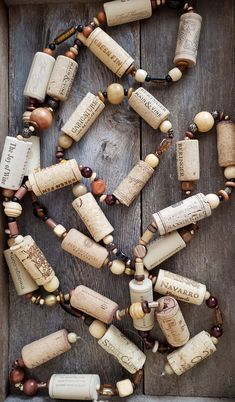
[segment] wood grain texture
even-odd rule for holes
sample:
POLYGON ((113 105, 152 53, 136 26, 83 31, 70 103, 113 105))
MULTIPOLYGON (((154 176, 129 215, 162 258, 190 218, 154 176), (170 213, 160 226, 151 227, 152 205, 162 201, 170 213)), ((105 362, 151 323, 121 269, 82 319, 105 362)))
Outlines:
MULTIPOLYGON (((1 357, 0 362, 0 397, 4 398, 6 393, 7 383, 7 372, 8 370, 6 362, 8 359, 8 274, 3 268, 3 258, 4 236, 2 228, 5 227, 2 208, 2 204, 1 203, 0 212, 0 285, 0 324, 1 328, 0 335, 0 353, 1 357)), ((8 21, 7 10, 3 3, 0 3, 0 61, 1 59, 0 68, 0 75, 1 79, 0 84, 0 111, 1 109, 0 118, 0 153, 1 153, 6 135, 8 135, 8 21)))
MULTIPOLYGON (((143 395, 136 395, 125 399, 121 398, 115 398, 115 402, 127 401, 130 402, 184 402, 234 402, 234 399, 226 398, 208 398, 192 397, 194 398, 188 397, 159 397, 143 395)), ((6 398, 5 402, 14 402, 29 401, 28 397, 9 396, 10 397, 6 398)), ((30 399, 30 402, 51 402, 51 399, 47 397, 35 397, 30 399)), ((64 402, 61 400, 56 400, 59 402, 64 402)), ((67 402, 69 402, 68 399, 67 402)))
MULTIPOLYGON (((164 395, 231 397, 235 395, 235 369, 234 365, 235 351, 233 339, 235 328, 235 319, 233 311, 234 285, 235 276, 233 267, 235 258, 233 239, 235 228, 231 221, 235 204, 234 199, 213 212, 212 217, 199 222, 200 229, 191 242, 186 248, 170 259, 161 264, 161 268, 186 276, 206 284, 209 290, 218 297, 225 317, 224 333, 215 355, 180 377, 174 376, 160 377, 164 364, 164 359, 149 352, 145 368, 145 394, 164 395), (216 377, 216 381, 209 380, 216 377)), ((196 67, 190 70, 179 83, 173 84, 170 88, 160 89, 152 86, 151 91, 171 112, 170 120, 173 124, 176 140, 181 139, 189 124, 197 112, 203 110, 224 110, 234 118, 233 107, 234 66, 232 56, 233 52, 234 8, 233 2, 228 0, 222 2, 209 0, 205 1, 198 1, 198 9, 203 18, 198 61, 196 67)), ((149 20, 141 22, 141 47, 142 67, 159 76, 163 76, 172 67, 178 23, 174 11, 163 9, 149 20), (149 42, 149 37, 158 39, 149 42)), ((174 147, 168 154, 163 156, 157 173, 152 182, 148 184, 142 196, 143 225, 144 229, 151 218, 151 214, 181 199, 180 185, 177 179, 174 147)), ((199 192, 206 194, 218 191, 224 184, 223 170, 218 167, 216 144, 216 129, 210 133, 199 135, 201 178, 194 193, 199 192)), ((213 312, 204 306, 198 307, 180 303, 184 315, 192 336, 204 329, 209 330, 213 322, 213 312)), ((142 128, 142 151, 145 156, 159 140, 160 136, 143 123, 142 128)), ((161 336, 159 329, 152 331, 157 336, 161 336)), ((156 267, 154 274, 159 271, 156 267)))
MULTIPOLYGON (((9 365, 18 356, 23 345, 64 327, 70 331, 76 331, 83 339, 71 351, 34 371, 37 377, 45 380, 55 371, 67 373, 73 371, 79 373, 99 373, 103 382, 114 382, 118 379, 126 378, 127 372, 91 338, 86 327, 79 321, 68 315, 57 307, 53 309, 44 309, 31 305, 24 299, 18 299, 11 283, 10 290, 10 312, 12 316, 9 326, 11 336, 10 340, 9 365)), ((34 52, 41 49, 59 33, 78 21, 89 21, 101 7, 97 4, 87 6, 76 5, 56 7, 52 5, 34 6, 19 6, 10 8, 10 60, 11 64, 10 75, 10 133, 15 136, 21 129, 21 115, 24 110, 23 89, 33 56, 34 52), (32 21, 34 21, 33 29, 29 31, 32 21), (18 47, 18 38, 22 39, 18 47)), ((94 168, 100 177, 105 179, 111 193, 117 185, 139 159, 140 147, 139 117, 122 104, 121 106, 107 106, 102 115, 78 144, 74 145, 66 156, 75 157, 78 162, 94 168)), ((116 278, 107 269, 97 271, 61 250, 58 240, 49 229, 33 216, 29 198, 24 201, 24 214, 21 220, 21 229, 23 234, 30 233, 55 269, 65 292, 81 283, 120 303, 121 308, 129 303, 128 286, 128 277, 116 278)), ((100 89, 105 90, 107 85, 118 80, 85 48, 81 53, 77 75, 69 100, 62 104, 55 117, 52 129, 42 133, 42 159, 43 167, 55 163, 55 148, 60 129, 68 117, 88 91, 95 93, 100 89)), ((115 227, 114 238, 123 251, 130 254, 132 247, 140 235, 140 199, 129 209, 122 207, 113 208, 103 207, 110 222, 115 227)), ((42 201, 46 204, 51 217, 68 228, 75 227, 88 235, 87 231, 71 205, 73 198, 71 188, 66 188, 42 197, 42 201)), ((112 30, 112 36, 139 62, 139 23, 112 30)), ((124 330, 124 334, 140 345, 138 335, 133 331, 131 321, 116 325, 124 330)), ((58 53, 64 53, 69 45, 63 44, 58 53)))

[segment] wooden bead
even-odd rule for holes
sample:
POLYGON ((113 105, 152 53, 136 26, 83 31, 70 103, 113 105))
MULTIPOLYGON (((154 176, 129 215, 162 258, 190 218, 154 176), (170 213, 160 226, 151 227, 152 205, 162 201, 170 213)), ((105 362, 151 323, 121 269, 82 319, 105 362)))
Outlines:
POLYGON ((94 180, 91 185, 92 191, 93 194, 96 195, 101 195, 105 192, 106 188, 106 186, 105 182, 101 179, 96 179, 98 180, 94 180))
POLYGON ((181 79, 182 75, 182 74, 181 70, 177 67, 174 68, 168 72, 168 75, 173 79, 171 80, 175 82, 181 79))
POLYGON ((199 112, 194 118, 194 120, 193 120, 197 127, 199 132, 207 132, 212 129, 212 128, 214 125, 214 119, 210 112, 204 111, 201 112, 199 112))
POLYGON ((22 208, 20 204, 16 202, 8 201, 10 202, 3 202, 4 209, 4 213, 9 217, 18 217, 20 216, 22 212, 22 208))
POLYGON ((145 314, 142 308, 142 304, 140 302, 136 302, 131 305, 129 309, 129 313, 132 318, 132 319, 136 320, 137 319, 143 319, 145 315, 145 314))
POLYGON ((134 76, 135 80, 141 83, 143 83, 144 82, 147 75, 147 72, 146 71, 142 69, 138 69, 135 74, 134 76))
POLYGON ((161 132, 165 134, 168 133, 169 130, 172 129, 172 125, 170 121, 168 120, 164 120, 161 124, 159 128, 161 132))
POLYGON ((75 47, 71 46, 73 47, 70 47, 70 51, 74 53, 76 57, 78 55, 78 51, 75 47))
POLYGON ((71 147, 73 143, 73 139, 69 136, 66 134, 61 134, 58 139, 58 145, 64 149, 67 149, 71 147))
POLYGON ((57 225, 55 226, 57 227, 54 227, 53 231, 57 237, 58 235, 59 239, 61 237, 66 233, 66 229, 63 225, 59 224, 57 225))
POLYGON ((67 338, 68 338, 69 343, 72 344, 76 343, 77 339, 79 338, 76 333, 70 332, 72 333, 69 333, 67 338))
POLYGON ((156 155, 152 154, 148 154, 145 159, 145 161, 150 167, 155 168, 157 167, 159 163, 159 159, 156 155))
POLYGON ((51 126, 52 122, 52 115, 51 111, 46 108, 40 107, 42 108, 37 108, 31 113, 30 120, 31 123, 36 125, 38 129, 42 130, 47 129, 51 126))
POLYGON ((204 298, 204 300, 208 300, 211 296, 210 292, 208 291, 206 291, 204 298))
POLYGON ((104 238, 103 239, 104 244, 107 244, 105 245, 112 243, 113 241, 113 236, 111 235, 109 235, 104 238))
POLYGON ((102 322, 98 320, 94 320, 90 326, 89 327, 89 332, 91 335, 92 336, 97 339, 101 339, 104 335, 107 329, 105 324, 102 322))
POLYGON ((119 104, 123 101, 124 97, 124 90, 123 86, 117 83, 116 83, 109 85, 107 89, 107 93, 108 99, 111 104, 119 104))
POLYGON ((65 54, 65 56, 71 59, 75 60, 76 59, 76 55, 71 51, 67 51, 65 54))
POLYGON ((133 394, 134 390, 132 382, 131 383, 130 379, 125 379, 127 380, 123 380, 116 383, 116 386, 120 397, 126 397, 132 394, 133 394))
POLYGON ((206 197, 210 205, 211 209, 215 209, 216 208, 220 205, 220 201, 219 197, 215 194, 207 194, 206 197))
POLYGON ((83 35, 87 38, 88 38, 90 34, 91 34, 93 30, 92 26, 85 26, 83 30, 83 35))
POLYGON ((43 53, 45 53, 51 56, 53 56, 54 52, 49 48, 44 48, 43 51, 43 53))
POLYGON ((77 198, 78 197, 83 195, 87 193, 87 191, 88 191, 86 186, 82 183, 79 183, 75 184, 72 188, 73 195, 77 198))
POLYGON ((3 197, 9 198, 13 197, 14 193, 14 190, 6 189, 2 189, 2 193, 3 197))
POLYGON ((43 285, 44 289, 48 292, 51 293, 55 291, 59 288, 59 284, 60 284, 58 279, 55 275, 51 280, 51 281, 43 285))
POLYGON ((47 295, 45 298, 45 303, 48 307, 52 307, 56 305, 57 303, 57 299, 55 295, 51 294, 52 295, 47 295))
POLYGON ((115 275, 120 275, 124 273, 125 269, 125 263, 123 261, 116 259, 118 260, 114 260, 113 259, 112 264, 110 268, 111 272, 115 275))
POLYGON ((225 178, 231 180, 229 179, 234 179, 235 177, 235 166, 229 166, 224 169, 224 174, 225 178))
POLYGON ((222 196, 224 201, 228 201, 229 200, 229 196, 226 191, 221 189, 221 190, 218 191, 218 194, 222 196))
POLYGON ((134 247, 134 253, 135 257, 143 259, 141 258, 144 258, 147 252, 146 247, 143 245, 136 245, 138 246, 134 247))
POLYGON ((105 12, 101 11, 99 13, 98 11, 97 17, 98 21, 102 24, 104 24, 106 21, 106 17, 105 12))

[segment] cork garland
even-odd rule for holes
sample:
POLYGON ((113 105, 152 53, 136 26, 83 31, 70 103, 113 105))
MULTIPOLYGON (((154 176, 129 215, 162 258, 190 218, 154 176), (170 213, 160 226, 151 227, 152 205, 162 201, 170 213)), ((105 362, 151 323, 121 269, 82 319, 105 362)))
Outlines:
POLYGON ((95 95, 89 92, 63 126, 56 151, 57 164, 40 170, 40 144, 36 132, 49 128, 52 123, 53 113, 58 107, 60 102, 68 98, 78 67, 75 59, 81 46, 85 46, 119 77, 129 73, 139 82, 171 83, 180 79, 184 70, 195 65, 201 25, 201 18, 188 3, 166 1, 170 7, 176 4, 186 12, 181 15, 174 62, 175 66, 163 79, 153 78, 144 70, 135 68, 133 58, 100 28, 105 23, 111 26, 150 17, 153 9, 165 1, 152 1, 117 0, 104 4, 104 11, 99 12, 88 25, 72 27, 58 36, 43 52, 36 52, 23 94, 29 99, 27 110, 23 115, 24 128, 19 136, 6 138, 0 166, 0 184, 4 198, 4 210, 8 223, 9 247, 4 254, 18 295, 23 295, 37 305, 54 306, 57 302, 68 313, 83 321, 99 346, 116 358, 133 377, 118 382, 114 385, 101 384, 97 374, 53 374, 45 384, 28 377, 26 370, 34 368, 68 351, 79 338, 75 333, 69 333, 64 329, 58 331, 23 347, 20 357, 14 362, 9 380, 26 395, 33 396, 42 388, 47 389, 50 397, 59 399, 96 400, 101 396, 115 396, 128 397, 141 382, 146 355, 114 325, 116 321, 131 317, 135 328, 143 340, 145 347, 153 352, 168 353, 163 374, 182 374, 216 351, 216 346, 223 333, 223 317, 216 298, 210 294, 205 285, 161 269, 156 277, 148 272, 185 247, 198 227, 196 222, 209 216, 220 203, 228 200, 235 185, 235 124, 222 112, 201 112, 196 115, 183 140, 176 143, 178 178, 187 198, 154 214, 153 220, 134 249, 134 261, 119 250, 114 242, 112 234, 114 229, 93 196, 97 196, 108 205, 122 204, 128 207, 139 194, 159 163, 159 156, 172 146, 173 130, 168 117, 170 112, 143 87, 125 89, 118 83, 110 84, 105 92, 100 91, 95 95), (158 129, 167 136, 158 147, 156 153, 147 155, 145 160, 140 160, 112 194, 105 194, 106 184, 90 167, 78 165, 75 159, 66 160, 63 153, 75 142, 79 141, 103 111, 107 100, 112 104, 120 104, 126 96, 129 104, 153 129, 158 129), (61 291, 59 281, 52 266, 30 235, 21 236, 16 220, 22 213, 21 201, 29 191, 31 195, 34 214, 44 222, 60 238, 62 249, 97 269, 107 266, 114 275, 126 274, 135 276, 129 283, 131 304, 124 308, 106 297, 83 285, 79 285, 66 294, 61 291), (192 183, 200 178, 198 141, 194 139, 196 132, 208 132, 213 126, 217 120, 217 142, 219 165, 225 168, 226 187, 217 194, 198 194, 191 196, 192 183), (92 239, 72 227, 69 231, 49 217, 46 209, 37 197, 72 184, 75 198, 72 205, 91 234, 92 239), (190 338, 190 333, 177 300, 198 305, 204 303, 215 312, 215 324, 209 332, 203 331, 190 338), (72 47, 64 54, 54 59, 53 54, 55 47, 77 33, 72 47), (163 345, 149 334, 157 321, 167 340, 163 345), (88 192, 86 186, 80 182, 82 177, 90 179, 92 192, 88 192), (153 291, 163 296, 154 302, 153 291), (152 240, 158 231, 160 239, 152 240))

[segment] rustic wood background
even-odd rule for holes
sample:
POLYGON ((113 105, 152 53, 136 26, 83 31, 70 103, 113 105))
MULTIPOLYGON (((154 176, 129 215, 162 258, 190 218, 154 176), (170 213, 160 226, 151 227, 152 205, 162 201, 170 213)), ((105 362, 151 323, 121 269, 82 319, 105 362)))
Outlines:
MULTIPOLYGON (((181 377, 160 377, 165 362, 161 356, 147 352, 144 380, 138 392, 148 395, 231 397, 235 397, 234 336, 235 330, 234 307, 234 256, 233 237, 235 229, 233 219, 234 198, 214 212, 212 217, 200 223, 200 229, 186 249, 162 264, 161 267, 205 283, 219 299, 225 317, 224 334, 215 355, 181 377)), ((203 19, 197 66, 188 72, 180 82, 169 87, 161 88, 153 84, 145 84, 146 88, 170 110, 176 139, 180 139, 192 118, 200 110, 221 109, 232 115, 234 76, 233 42, 234 36, 234 4, 232 0, 200 0, 197 7, 203 19)), ((0 293, 3 306, 2 325, 3 347, 1 363, 3 369, 0 394, 3 400, 6 369, 7 344, 9 345, 9 366, 18 355, 23 345, 63 327, 76 332, 82 337, 72 351, 35 370, 33 374, 46 381, 52 373, 58 372, 98 373, 104 383, 127 377, 127 372, 96 344, 80 321, 67 315, 58 307, 51 309, 37 307, 17 296, 10 279, 9 286, 9 339, 7 343, 6 316, 8 299, 5 279, 0 278, 4 284, 1 288, 5 293, 0 293)), ((9 12, 9 134, 16 136, 22 127, 21 118, 25 104, 22 94, 26 78, 35 52, 44 47, 57 34, 73 24, 88 20, 100 9, 100 3, 81 4, 77 2, 72 4, 48 4, 38 5, 21 5, 30 1, 8 0, 9 12)), ((125 105, 107 107, 99 119, 80 142, 66 154, 70 157, 75 157, 79 162, 93 167, 106 181, 111 192, 138 160, 154 150, 163 137, 153 130, 125 105)), ((49 230, 32 215, 30 200, 25 200, 20 226, 23 234, 31 234, 56 270, 65 291, 79 284, 84 284, 111 298, 124 307, 129 302, 128 287, 128 277, 115 277, 106 270, 95 270, 62 251, 59 242, 49 230)), ((150 221, 152 213, 181 199, 181 192, 176 176, 174 148, 162 158, 159 168, 144 190, 142 194, 129 209, 123 206, 104 209, 115 229, 115 238, 123 251, 130 254, 142 231, 150 221)), ((109 33, 135 58, 136 64, 158 76, 164 76, 172 64, 179 19, 176 11, 164 8, 154 13, 152 19, 108 29, 109 33)), ((87 50, 83 50, 79 58, 79 70, 69 99, 56 114, 52 129, 42 133, 42 165, 47 166, 55 162, 55 147, 60 128, 87 91, 96 92, 118 79, 87 50)), ((224 181, 222 169, 218 168, 216 148, 216 134, 214 129, 210 134, 200 134, 201 179, 196 190, 206 194, 220 189, 224 181)), ((85 228, 70 205, 73 199, 71 190, 67 188, 43 197, 51 216, 68 228, 76 227, 87 233, 85 228)), ((2 137, 7 133, 7 90, 6 67, 7 41, 5 12, 1 4, 1 17, 0 30, 2 41, 0 72, 3 78, 1 82, 1 119, 2 137)), ((213 313, 209 309, 180 303, 192 336, 203 329, 209 329, 213 322, 213 313)), ((117 324, 129 338, 141 346, 141 341, 132 327, 131 320, 117 324)), ((156 327, 152 332, 159 337, 163 337, 156 327)), ((66 43, 58 49, 62 53, 67 48, 66 43)), ((132 80, 124 79, 125 85, 132 85, 132 80)), ((18 395, 11 400, 20 400, 18 395)), ((129 400, 140 400, 136 397, 129 400)), ((1 276, 7 274, 1 271, 1 276)))

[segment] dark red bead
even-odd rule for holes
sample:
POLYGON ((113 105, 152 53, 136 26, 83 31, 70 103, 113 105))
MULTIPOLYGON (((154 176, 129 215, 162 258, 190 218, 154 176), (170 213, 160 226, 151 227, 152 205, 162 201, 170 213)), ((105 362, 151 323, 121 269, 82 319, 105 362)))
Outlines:
POLYGON ((113 195, 112 194, 108 194, 105 199, 105 203, 110 206, 115 205, 116 201, 116 197, 113 195))
POLYGON ((211 333, 210 331, 212 337, 218 338, 222 336, 223 334, 223 330, 221 326, 220 325, 216 325, 211 328, 211 333))
POLYGON ((23 381, 24 377, 25 374, 23 369, 19 367, 15 367, 17 368, 13 368, 10 373, 9 378, 11 383, 15 384, 20 383, 23 381))
POLYGON ((36 380, 32 379, 28 379, 23 385, 23 391, 25 395, 30 396, 36 395, 38 389, 38 385, 36 380))
POLYGON ((82 176, 86 178, 90 178, 92 176, 92 172, 93 173, 91 168, 89 167, 83 167, 81 170, 81 172, 82 176))
POLYGON ((209 308, 213 308, 212 309, 217 307, 218 305, 218 300, 215 298, 217 297, 211 296, 210 295, 209 299, 206 300, 206 304, 209 308))

